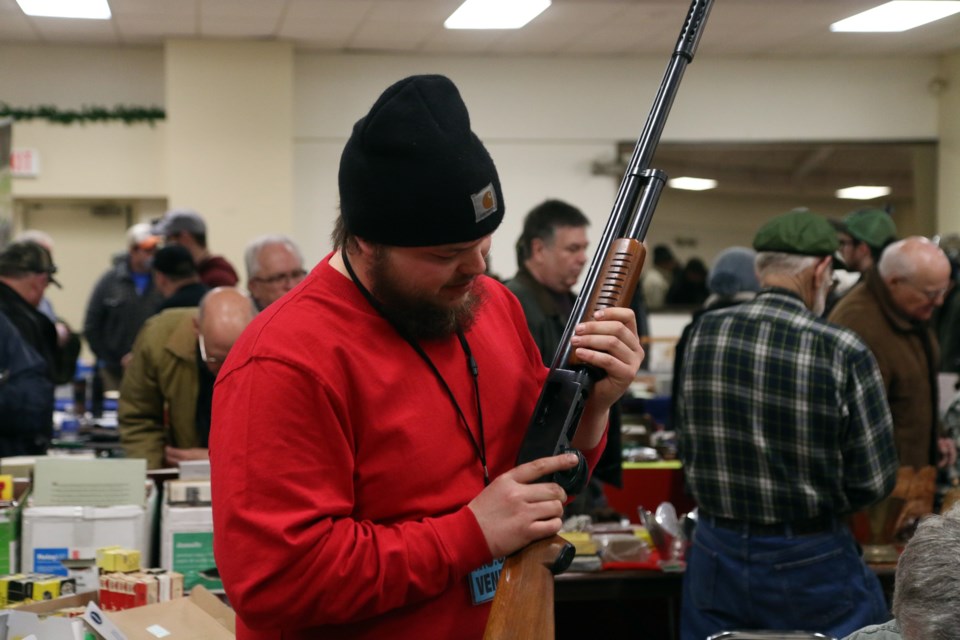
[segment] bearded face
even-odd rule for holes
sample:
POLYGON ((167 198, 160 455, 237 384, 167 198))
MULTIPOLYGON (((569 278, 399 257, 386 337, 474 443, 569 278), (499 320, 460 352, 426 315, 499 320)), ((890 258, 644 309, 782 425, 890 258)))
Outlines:
POLYGON ((412 279, 406 264, 402 264, 391 248, 376 246, 373 253, 369 273, 372 294, 381 304, 388 319, 419 341, 446 337, 454 334, 458 330, 465 331, 472 325, 476 313, 482 304, 482 290, 475 274, 466 275, 454 270, 436 269, 431 271, 433 278, 412 279))

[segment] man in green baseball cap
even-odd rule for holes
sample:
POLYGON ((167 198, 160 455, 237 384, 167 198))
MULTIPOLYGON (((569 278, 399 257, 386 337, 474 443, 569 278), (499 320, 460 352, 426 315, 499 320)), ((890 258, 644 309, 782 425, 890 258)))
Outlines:
POLYGON ((703 314, 692 327, 679 377, 674 427, 680 435, 680 450, 687 483, 700 509, 696 543, 688 552, 681 613, 683 638, 705 638, 726 628, 793 629, 815 627, 810 630, 842 638, 868 621, 882 623, 886 609, 881 585, 864 564, 845 524, 846 515, 886 496, 896 480, 897 459, 881 373, 863 342, 852 331, 827 323, 820 315, 831 283, 833 256, 839 244, 831 223, 808 210, 795 210, 772 219, 755 234, 756 268, 762 289, 753 300, 703 314), (818 584, 817 592, 788 611, 776 605, 782 558, 788 557, 797 583, 818 584), (818 615, 840 599, 852 603, 846 614, 830 622, 818 615), (830 561, 859 569, 842 572, 828 571, 818 559, 828 546, 837 556, 830 561), (703 587, 722 580, 722 591, 703 587))
POLYGON ((864 273, 876 264, 884 248, 897 239, 897 228, 890 214, 881 209, 869 208, 854 211, 845 216, 838 227, 837 232, 840 243, 840 253, 849 271, 864 273))

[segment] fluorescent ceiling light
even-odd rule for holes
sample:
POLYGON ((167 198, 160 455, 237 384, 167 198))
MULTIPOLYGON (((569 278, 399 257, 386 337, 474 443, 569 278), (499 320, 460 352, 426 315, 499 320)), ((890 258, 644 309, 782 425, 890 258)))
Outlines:
POLYGON ((902 32, 935 21, 960 12, 960 1, 944 0, 894 0, 832 24, 830 30, 836 32, 902 32))
POLYGON ((450 15, 444 23, 444 27, 448 29, 517 29, 522 27, 532 20, 551 5, 551 0, 465 0, 461 6, 450 15))
POLYGON ((74 18, 107 20, 112 16, 107 0, 16 0, 24 13, 31 16, 46 17, 74 18))
POLYGON ((835 194, 837 198, 845 199, 864 200, 869 200, 885 196, 891 194, 891 188, 886 186, 868 186, 860 185, 837 190, 835 194))
POLYGON ((718 184, 717 180, 692 177, 678 177, 667 180, 667 185, 672 188, 695 191, 701 191, 715 188, 718 184))

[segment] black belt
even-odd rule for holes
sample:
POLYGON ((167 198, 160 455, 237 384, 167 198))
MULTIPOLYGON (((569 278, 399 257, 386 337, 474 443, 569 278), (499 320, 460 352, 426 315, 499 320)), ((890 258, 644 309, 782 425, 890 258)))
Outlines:
POLYGON ((776 523, 753 523, 730 518, 713 516, 701 513, 699 517, 714 526, 750 535, 788 536, 795 535, 809 535, 827 532, 836 530, 840 524, 839 520, 833 516, 821 516, 797 521, 776 523))

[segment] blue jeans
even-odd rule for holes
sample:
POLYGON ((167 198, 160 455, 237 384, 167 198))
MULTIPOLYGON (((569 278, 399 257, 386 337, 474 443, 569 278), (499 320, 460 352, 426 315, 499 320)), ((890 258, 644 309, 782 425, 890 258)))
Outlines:
POLYGON ((840 638, 866 625, 884 622, 890 617, 879 580, 861 559, 858 548, 847 528, 839 524, 834 531, 808 535, 762 536, 714 526, 702 517, 687 555, 680 624, 682 640, 704 640, 718 631, 757 629, 813 631, 840 638))

